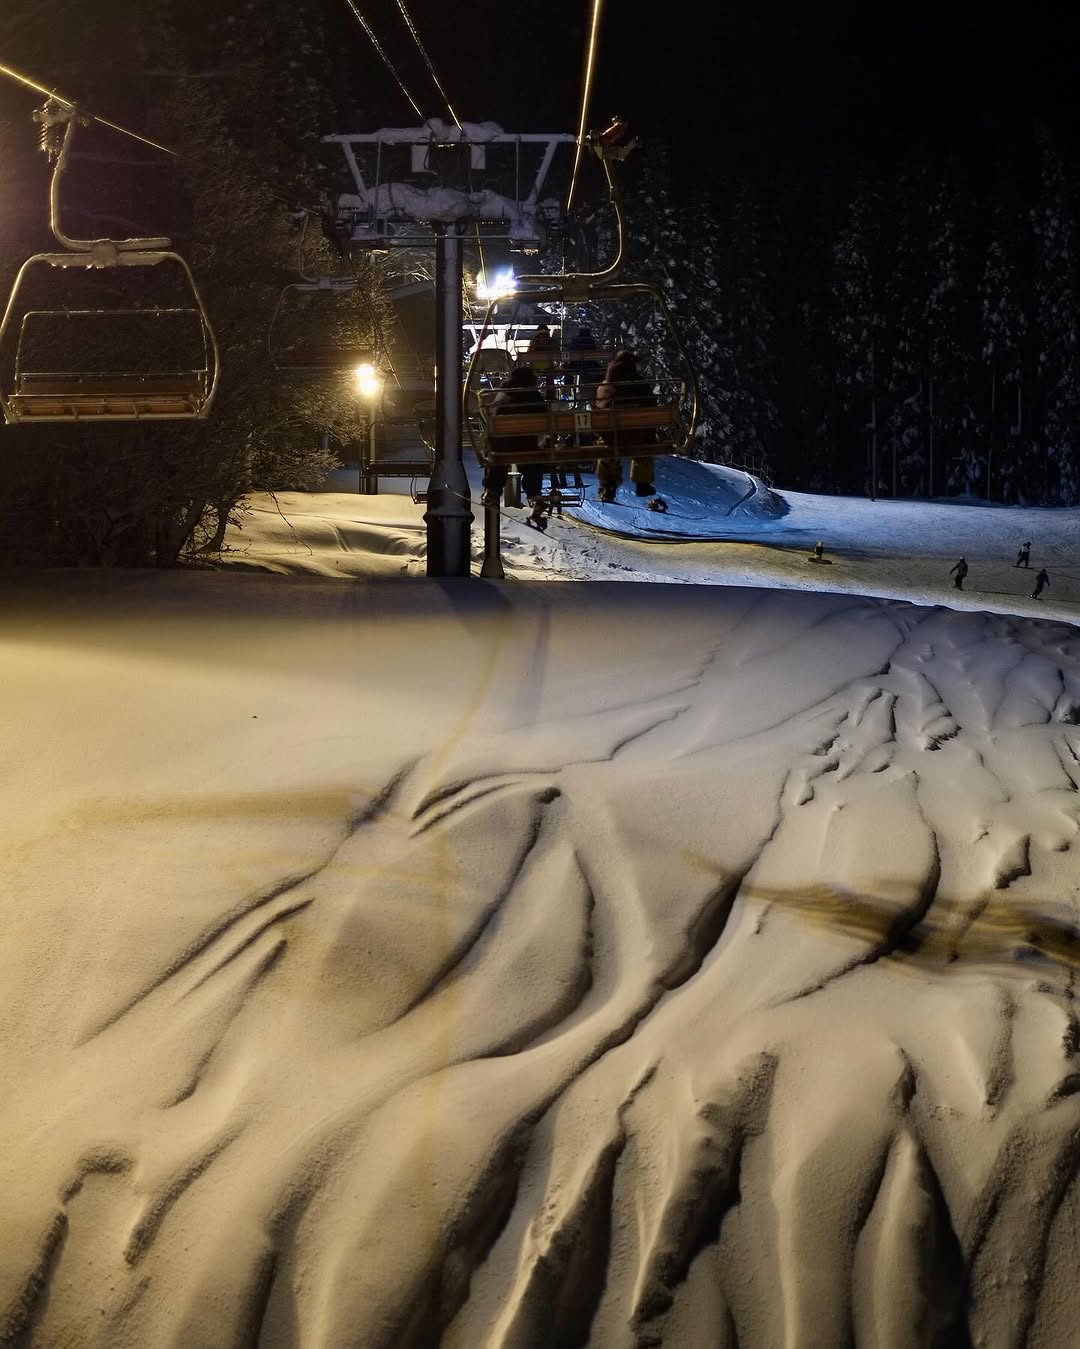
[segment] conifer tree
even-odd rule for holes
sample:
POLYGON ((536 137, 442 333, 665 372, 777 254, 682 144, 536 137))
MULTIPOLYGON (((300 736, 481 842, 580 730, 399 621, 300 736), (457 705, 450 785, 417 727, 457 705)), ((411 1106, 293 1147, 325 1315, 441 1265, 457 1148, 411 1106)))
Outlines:
POLYGON ((855 196, 834 248, 831 315, 831 331, 836 354, 838 397, 834 433, 847 455, 865 454, 865 484, 872 496, 883 486, 879 449, 879 423, 881 319, 875 282, 875 268, 879 245, 878 198, 865 187, 855 196))
POLYGON ((1041 174, 1039 196, 1030 213, 1034 247, 1034 304, 1038 344, 1038 389, 1039 431, 1038 454, 1043 500, 1069 505, 1080 497, 1080 467, 1077 455, 1077 423, 1080 412, 1080 375, 1078 371, 1076 271, 1071 203, 1064 164, 1048 133, 1040 134, 1041 174))
POLYGON ((896 185, 891 213, 889 245, 883 279, 883 379, 887 408, 882 424, 885 451, 888 459, 890 487, 893 494, 932 493, 932 467, 927 450, 933 441, 929 420, 931 370, 925 318, 927 267, 925 231, 920 227, 925 183, 904 174, 896 185))
POLYGON ((1015 229, 1000 206, 995 213, 978 288, 978 300, 985 393, 982 400, 986 430, 986 490, 1006 501, 1019 499, 1023 489, 1017 475, 1023 464, 1019 455, 1023 400, 1023 351, 1027 330, 1027 319, 1020 302, 1015 253, 1015 229))

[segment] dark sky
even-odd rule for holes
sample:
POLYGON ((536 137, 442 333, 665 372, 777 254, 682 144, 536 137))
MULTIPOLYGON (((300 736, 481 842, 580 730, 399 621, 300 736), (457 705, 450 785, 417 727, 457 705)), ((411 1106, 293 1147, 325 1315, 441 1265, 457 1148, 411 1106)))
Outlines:
MULTIPOLYGON (((710 173, 718 165, 767 169, 782 157, 823 164, 886 161, 930 147, 992 147, 1013 128, 1038 117, 1075 137, 1079 122, 1075 53, 1079 26, 1068 5, 1014 4, 999 18, 988 4, 859 0, 800 6, 769 0, 649 7, 635 0, 607 0, 591 122, 602 124, 614 110, 623 114, 643 136, 663 135, 673 143, 687 175, 710 173)), ((464 11, 414 0, 411 10, 443 81, 464 118, 497 120, 508 130, 575 130, 589 0, 559 0, 511 5, 476 0, 464 11)), ((391 0, 369 0, 362 6, 422 103, 437 114, 440 102, 391 0)), ((409 110, 353 20, 357 59, 374 102, 386 95, 402 117, 409 110)))

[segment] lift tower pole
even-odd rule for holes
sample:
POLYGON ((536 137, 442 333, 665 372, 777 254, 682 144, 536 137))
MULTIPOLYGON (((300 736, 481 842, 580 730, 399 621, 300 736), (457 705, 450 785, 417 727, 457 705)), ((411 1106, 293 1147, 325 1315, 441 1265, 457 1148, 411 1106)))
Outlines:
POLYGON ((461 386, 463 354, 462 259, 462 224, 435 224, 436 350, 435 390, 436 408, 435 458, 428 493, 428 508, 424 516, 427 527, 427 576, 432 577, 469 577, 472 514, 469 485, 463 462, 461 386))

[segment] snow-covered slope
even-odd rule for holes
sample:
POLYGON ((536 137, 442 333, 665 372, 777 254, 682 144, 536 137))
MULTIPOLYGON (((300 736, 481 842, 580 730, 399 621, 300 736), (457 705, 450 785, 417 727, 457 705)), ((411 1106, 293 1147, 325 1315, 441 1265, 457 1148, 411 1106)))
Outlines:
MULTIPOLYGON (((671 586, 494 585, 208 574, 42 576, 9 586, 0 625, 2 921, 0 952, 0 1344, 115 1349, 200 1346, 525 1346, 1068 1345, 1080 1320, 1076 1258, 1080 1027, 1074 1009, 1080 808, 1080 641, 1070 625, 841 595, 671 586)), ((399 567, 416 556, 411 507, 383 497, 375 558, 399 567)), ((357 538, 322 501, 311 533, 357 538)))
MULTIPOLYGON (((888 597, 973 610, 1056 615, 1073 619, 1080 613, 1080 514, 1075 510, 1005 508, 953 503, 835 498, 771 490, 743 472, 676 459, 657 460, 657 485, 670 506, 667 513, 654 512, 624 484, 615 505, 599 504, 591 477, 585 505, 551 521, 543 535, 525 525, 526 510, 503 508, 501 534, 507 577, 520 580, 627 580, 719 585, 761 585, 888 597), (962 553, 971 567, 963 592, 953 588, 950 570, 962 553), (1048 567, 1051 585, 1037 601, 1030 594, 1038 568, 1048 567), (1031 569, 1014 566, 1020 543, 1032 540, 1031 569), (826 546, 822 565, 807 561, 818 539, 826 546)), ((409 485, 392 481, 383 483, 385 495, 371 497, 349 492, 255 496, 242 529, 231 532, 223 564, 296 574, 354 577, 424 574, 424 508, 399 493, 409 485)), ((482 551, 481 511, 474 505, 473 552, 477 571, 482 551)), ((471 465, 474 504, 479 496, 479 471, 471 465)))

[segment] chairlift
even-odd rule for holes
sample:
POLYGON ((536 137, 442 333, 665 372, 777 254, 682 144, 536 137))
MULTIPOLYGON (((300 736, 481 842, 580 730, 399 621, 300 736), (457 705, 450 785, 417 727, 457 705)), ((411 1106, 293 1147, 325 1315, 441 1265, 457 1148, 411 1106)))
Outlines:
POLYGON ((475 353, 475 360, 470 360, 468 379, 466 385, 466 410, 470 417, 478 416, 480 408, 479 397, 482 392, 496 390, 514 367, 513 357, 505 348, 489 347, 475 353))
MULTIPOLYGON (((666 321, 681 360, 679 373, 642 374, 642 380, 652 387, 656 403, 649 406, 618 404, 596 409, 595 395, 602 376, 589 380, 581 368, 592 363, 602 370, 610 358, 610 352, 567 349, 544 354, 549 385, 539 393, 545 404, 541 411, 516 411, 512 406, 495 406, 497 390, 479 390, 476 397, 480 435, 474 433, 475 420, 465 418, 477 456, 485 466, 531 463, 569 464, 596 457, 628 457, 682 454, 690 448, 697 419, 697 387, 676 321, 660 289, 645 283, 579 284, 584 278, 563 277, 561 287, 520 292, 524 300, 549 301, 564 298, 573 304, 600 305, 642 297, 651 301, 666 321), (537 449, 500 450, 497 443, 501 438, 538 437, 537 449)), ((472 398, 466 398, 466 411, 472 410, 472 398)), ((465 387, 472 388, 471 370, 465 387)))
POLYGON ((297 247, 297 280, 286 284, 279 295, 269 327, 267 338, 269 358, 274 369, 285 374, 307 376, 342 374, 351 372, 360 366, 378 363, 370 347, 362 347, 355 343, 311 339, 303 336, 288 339, 289 316, 298 317, 298 307, 290 303, 290 296, 320 294, 337 297, 345 296, 356 290, 358 282, 355 276, 311 275, 305 269, 303 252, 309 217, 306 213, 297 247))
MULTIPOLYGON (((625 230, 622 205, 611 167, 612 160, 624 157, 622 151, 613 151, 599 135, 587 140, 603 164, 617 227, 617 252, 611 264, 600 272, 524 275, 518 279, 527 284, 514 290, 518 302, 544 305, 602 306, 639 298, 649 301, 665 322, 678 358, 679 370, 652 376, 644 372, 641 378, 652 386, 656 402, 648 406, 621 404, 599 408, 594 407, 598 383, 581 379, 581 366, 593 358, 598 365, 608 359, 607 352, 583 352, 567 348, 538 354, 548 367, 543 411, 517 411, 495 404, 495 391, 479 393, 479 436, 474 435, 473 424, 465 417, 476 455, 485 466, 531 463, 570 464, 594 457, 628 457, 684 454, 690 447, 697 421, 698 401, 696 378, 676 319, 661 289, 645 282, 617 282, 623 264, 625 230), (497 445, 502 438, 538 437, 537 449, 503 449, 497 445)), ((481 349, 497 301, 489 303, 473 357, 481 349)), ((465 384, 467 411, 472 365, 465 384)), ((518 362, 533 364, 526 353, 518 362)))
POLYGON ((74 108, 51 98, 34 116, 43 128, 43 145, 49 133, 62 126, 63 133, 54 162, 50 186, 50 230, 64 251, 36 253, 24 262, 17 273, 0 324, 0 352, 19 315, 15 358, 0 387, 0 407, 8 425, 85 421, 200 420, 208 416, 216 391, 220 366, 216 339, 190 267, 167 237, 81 240, 68 237, 61 226, 60 190, 79 116, 74 108), (66 354, 63 361, 35 356, 31 333, 53 320, 89 320, 96 332, 107 332, 110 324, 128 317, 172 324, 173 337, 185 326, 199 335, 190 353, 195 359, 147 369, 93 370, 66 354), (74 269, 96 272, 116 268, 154 268, 167 263, 178 269, 191 301, 188 305, 90 306, 22 310, 18 299, 28 276, 41 268, 74 269))

